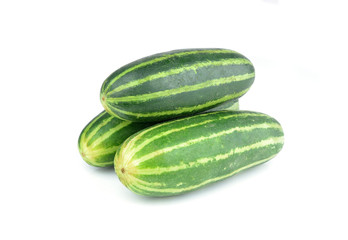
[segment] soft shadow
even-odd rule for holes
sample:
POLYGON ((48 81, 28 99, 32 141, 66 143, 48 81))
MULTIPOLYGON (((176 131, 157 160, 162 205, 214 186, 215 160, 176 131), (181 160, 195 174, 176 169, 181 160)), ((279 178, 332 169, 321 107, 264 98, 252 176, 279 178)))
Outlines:
POLYGON ((114 167, 112 166, 108 167, 92 167, 93 169, 93 171, 98 172, 104 173, 105 172, 114 172, 114 167))
POLYGON ((105 175, 110 175, 114 174, 116 175, 115 171, 113 166, 107 167, 97 167, 86 164, 85 165, 85 169, 86 167, 87 171, 91 172, 92 174, 105 175))

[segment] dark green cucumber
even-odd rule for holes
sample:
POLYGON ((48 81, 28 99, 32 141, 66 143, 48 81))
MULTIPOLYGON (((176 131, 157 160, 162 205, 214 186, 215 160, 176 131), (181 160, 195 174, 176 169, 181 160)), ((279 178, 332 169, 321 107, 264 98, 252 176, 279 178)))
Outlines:
POLYGON ((245 111, 223 111, 219 112, 212 112, 166 122, 145 129, 133 135, 122 144, 115 156, 115 170, 122 183, 135 193, 150 196, 170 196, 185 193, 226 178, 246 169, 265 162, 274 157, 281 149, 283 145, 283 131, 280 124, 273 118, 261 113, 245 111))
MULTIPOLYGON (((79 151, 82 157, 88 164, 99 167, 106 167, 113 166, 115 153, 124 140, 133 134, 147 127, 154 125, 156 123, 139 123, 121 120, 112 116, 105 111, 103 111, 90 122, 81 132, 78 142, 79 151)), ((239 105, 238 100, 231 100, 209 111, 224 109, 229 110, 238 110, 239 105)))
POLYGON ((141 59, 124 66, 113 73, 104 81, 100 95, 101 101, 106 111, 112 115, 124 120, 139 122, 156 122, 191 115, 211 109, 229 100, 237 99, 247 92, 254 80, 255 74, 253 65, 247 58, 237 52, 225 49, 184 49, 152 55, 141 59))

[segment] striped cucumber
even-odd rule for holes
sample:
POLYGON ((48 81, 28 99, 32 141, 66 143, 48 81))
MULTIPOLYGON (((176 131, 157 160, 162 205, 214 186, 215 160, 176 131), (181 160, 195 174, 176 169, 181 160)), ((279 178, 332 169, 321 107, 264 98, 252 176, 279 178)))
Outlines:
POLYGON ((104 82, 102 87, 100 96, 102 104, 107 112, 121 119, 137 122, 144 122, 161 121, 196 114, 194 113, 203 112, 229 100, 237 99, 247 92, 254 80, 255 74, 253 65, 247 58, 237 52, 225 49, 184 49, 152 55, 133 62, 120 68, 109 76, 104 82))
POLYGON ((226 178, 246 169, 265 162, 274 157, 281 149, 283 145, 283 131, 280 125, 274 118, 261 113, 246 111, 222 111, 206 113, 166 122, 145 129, 128 138, 121 146, 115 156, 115 170, 119 178, 124 185, 137 194, 152 196, 168 196, 180 194, 197 189, 206 185, 226 178))
MULTIPOLYGON (((156 123, 139 123, 121 120, 112 116, 105 111, 103 111, 90 122, 81 132, 78 142, 79 151, 83 159, 90 165, 98 167, 108 167, 114 165, 114 157, 117 150, 124 140, 133 134, 147 127, 154 125, 156 123)), ((238 100, 230 100, 208 111, 225 109, 228 110, 238 110, 239 106, 238 100)))
POLYGON ((78 148, 81 155, 84 160, 89 164, 93 166, 100 167, 104 167, 113 166, 114 162, 114 157, 117 150, 122 143, 126 139, 133 134, 149 126, 154 125, 149 123, 136 123, 128 121, 124 121, 112 116, 106 112, 104 110, 92 120, 82 131, 79 137, 78 142, 78 148))

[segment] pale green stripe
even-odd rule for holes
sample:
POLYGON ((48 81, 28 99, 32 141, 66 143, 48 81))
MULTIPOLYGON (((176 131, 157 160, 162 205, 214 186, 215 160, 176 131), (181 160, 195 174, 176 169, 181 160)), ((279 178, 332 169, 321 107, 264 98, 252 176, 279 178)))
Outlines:
POLYGON ((168 167, 161 167, 146 169, 140 169, 136 171, 137 176, 138 175, 158 175, 163 173, 176 171, 185 169, 193 167, 199 167, 209 162, 214 162, 212 161, 218 162, 218 161, 226 159, 231 156, 235 154, 241 154, 245 152, 259 148, 268 147, 266 146, 278 144, 283 144, 284 140, 283 137, 272 137, 267 139, 248 145, 242 147, 238 147, 233 149, 227 153, 218 155, 213 157, 208 157, 197 159, 187 164, 182 163, 182 164, 174 166, 168 167))
MULTIPOLYGON (((150 131, 152 131, 158 128, 160 128, 170 124, 186 121, 187 118, 180 118, 182 119, 178 119, 165 122, 152 127, 144 130, 131 139, 127 139, 127 144, 123 144, 122 148, 122 152, 124 149, 128 149, 132 150, 129 152, 131 152, 129 156, 132 156, 137 152, 135 151, 139 151, 139 148, 136 148, 134 152, 134 146, 139 139, 140 139, 146 134, 150 131)), ((243 116, 247 114, 251 116, 260 116, 260 114, 258 113, 237 113, 239 114, 234 114, 232 115, 236 117, 239 116, 243 116)), ((156 135, 156 136, 150 139, 146 142, 149 142, 158 138, 161 137, 161 134, 156 135)), ((199 114, 201 115, 191 116, 190 119, 194 119, 198 117, 200 117, 205 114, 199 114)), ((208 113, 205 113, 211 115, 216 114, 220 114, 217 112, 212 112, 208 113)), ((140 144, 138 145, 144 147, 147 143, 145 144, 140 144)), ((265 115, 266 116, 269 118, 269 116, 265 115)), ((130 158, 127 159, 130 160, 130 158)), ((167 133, 162 133, 165 134, 167 133)))
MULTIPOLYGON (((213 121, 217 121, 217 119, 211 119, 202 122, 184 126, 185 127, 176 128, 168 130, 169 131, 159 133, 150 138, 146 138, 146 140, 140 144, 132 151, 137 152, 138 152, 150 143, 158 139, 173 133, 182 131, 187 129, 190 128, 202 125, 204 125, 213 121)), ((237 117, 256 116, 260 116, 260 115, 259 113, 244 113, 242 114, 237 114, 225 116, 218 119, 219 120, 224 120, 237 117)), ((144 133, 143 133, 133 137, 137 139, 136 140, 140 137, 144 135, 144 133)), ((261 116, 268 118, 270 117, 266 115, 261 115, 261 116)), ((151 130, 151 132, 154 128, 147 130, 145 133, 151 130)))
MULTIPOLYGON (((139 140, 146 134, 150 131, 175 123, 179 123, 185 121, 187 121, 187 118, 179 118, 181 119, 177 119, 165 122, 151 127, 142 131, 138 134, 132 138, 127 140, 126 143, 128 144, 123 144, 122 148, 122 152, 125 149, 134 149, 130 151, 133 153, 130 155, 135 155, 134 146, 138 140, 139 140)), ((271 118, 267 115, 262 115, 259 113, 236 113, 231 116, 237 117, 240 116, 266 116, 264 117, 271 118)), ((199 115, 188 117, 191 119, 199 118, 207 114, 212 115, 219 114, 219 112, 211 112, 207 113, 204 113, 199 115)), ((156 134, 155 139, 153 140, 157 139, 157 136, 161 136, 161 134, 156 134)), ((139 146, 143 146, 143 144, 139 144, 139 146)), ((138 148, 135 149, 138 151, 138 148)))
POLYGON ((109 123, 113 118, 112 116, 107 117, 109 118, 104 119, 102 123, 97 126, 99 127, 95 127, 93 130, 88 136, 85 142, 85 143, 87 147, 87 144, 91 139, 101 128, 109 123))
POLYGON ((169 89, 161 91, 151 93, 132 96, 128 96, 113 98, 108 98, 108 102, 112 103, 125 102, 125 101, 129 102, 133 101, 140 102, 145 102, 152 99, 164 97, 168 97, 179 94, 185 92, 190 92, 198 90, 205 88, 216 86, 233 82, 235 82, 247 80, 255 76, 255 73, 247 73, 247 74, 232 76, 211 80, 199 84, 193 85, 187 85, 179 88, 173 89, 169 89))
POLYGON ((90 148, 94 148, 94 147, 98 146, 98 144, 102 143, 104 140, 108 138, 113 134, 123 128, 131 124, 133 122, 127 121, 123 121, 125 122, 122 122, 113 128, 112 128, 102 135, 96 140, 91 144, 90 148))
POLYGON ((86 162, 94 166, 102 167, 109 166, 111 165, 109 164, 113 164, 113 160, 109 161, 105 161, 104 159, 95 159, 94 156, 85 155, 83 158, 86 162))
POLYGON ((143 113, 135 113, 115 108, 119 112, 128 115, 139 117, 158 117, 168 115, 174 115, 183 113, 188 112, 196 111, 201 109, 208 108, 210 107, 229 100, 240 97, 242 95, 248 91, 250 87, 240 92, 227 95, 219 99, 207 102, 203 104, 197 105, 190 107, 185 107, 174 110, 163 111, 159 112, 143 113))
MULTIPOLYGON (((123 145, 122 150, 123 152, 125 149, 133 149, 133 150, 131 150, 133 156, 135 152, 139 150, 139 147, 135 149, 132 148, 134 148, 135 143, 148 132, 158 128, 163 127, 169 124, 171 124, 175 122, 179 122, 186 121, 186 118, 180 118, 182 119, 178 119, 170 121, 165 122, 152 127, 144 130, 132 138, 127 140, 123 145)), ((141 148, 143 147, 150 142, 159 138, 164 134, 166 134, 167 133, 164 133, 160 134, 156 134, 153 138, 147 140, 145 144, 144 143, 140 144, 141 148)), ((191 117, 191 119, 194 118, 202 116, 204 114, 191 117)), ((209 113, 212 114, 214 113, 209 113)))
POLYGON ((103 148, 95 150, 93 149, 89 149, 87 148, 85 152, 86 152, 85 154, 87 157, 91 157, 100 156, 112 153, 117 151, 117 149, 121 146, 119 145, 115 146, 114 146, 104 149, 103 148))
POLYGON ((231 134, 234 132, 244 132, 251 131, 255 129, 265 129, 270 128, 281 129, 280 125, 276 123, 262 123, 260 124, 256 124, 251 126, 239 127, 235 127, 228 130, 212 134, 208 136, 204 136, 197 138, 172 146, 161 149, 158 150, 150 153, 142 157, 132 161, 132 166, 137 166, 141 163, 168 152, 170 152, 174 150, 182 148, 207 140, 226 135, 231 134))
POLYGON ((115 117, 121 120, 126 121, 130 121, 128 120, 123 118, 112 111, 111 110, 112 108, 115 112, 119 111, 123 111, 122 110, 114 106, 108 105, 108 107, 106 103, 105 106, 104 106, 107 111, 112 113, 114 117, 115 117))
MULTIPOLYGON (((224 59, 216 61, 208 61, 200 62, 193 64, 189 66, 179 68, 171 69, 167 71, 161 72, 151 75, 141 79, 137 79, 126 84, 124 84, 114 89, 106 94, 106 96, 108 96, 114 93, 122 91, 122 90, 137 86, 147 82, 173 75, 174 75, 187 71, 191 71, 191 70, 195 72, 200 68, 212 66, 238 65, 245 64, 251 64, 251 63, 248 59, 242 58, 233 58, 231 59, 224 59)), ((108 97, 107 100, 108 102, 108 97)))
POLYGON ((137 152, 138 152, 144 147, 153 141, 168 135, 173 133, 177 132, 194 127, 206 124, 215 120, 211 119, 199 123, 188 125, 187 125, 184 127, 173 129, 172 129, 168 131, 156 134, 154 137, 146 139, 145 141, 138 145, 139 146, 132 151, 137 152))
POLYGON ((81 143, 83 139, 85 144, 88 141, 84 140, 86 139, 86 134, 92 126, 96 122, 101 118, 103 117, 105 113, 103 113, 101 114, 91 121, 83 131, 81 138, 81 143))
POLYGON ((161 187, 165 187, 166 185, 165 183, 157 182, 152 182, 150 183, 137 178, 131 175, 129 175, 128 178, 129 178, 128 181, 133 183, 134 182, 140 183, 141 185, 145 186, 154 187, 156 186, 161 187))
POLYGON ((165 55, 161 57, 156 58, 145 62, 143 62, 132 67, 127 69, 118 75, 113 79, 109 82, 107 88, 103 91, 106 92, 111 86, 111 85, 123 76, 130 72, 131 72, 137 69, 148 65, 175 57, 190 55, 200 53, 212 53, 210 54, 219 53, 237 53, 234 51, 224 49, 216 50, 218 49, 212 50, 213 49, 209 50, 198 50, 183 52, 165 55))
POLYGON ((97 166, 99 167, 106 167, 111 166, 115 163, 112 163, 115 161, 112 160, 110 161, 99 161, 101 162, 97 161, 94 163, 99 165, 97 166))
POLYGON ((105 97, 103 92, 100 96, 100 100, 105 111, 109 113, 110 115, 114 115, 113 111, 110 110, 110 107, 105 100, 105 97))
POLYGON ((138 192, 146 191, 156 193, 174 193, 172 194, 193 190, 209 183, 215 182, 226 178, 231 176, 244 170, 254 166, 258 165, 267 161, 271 159, 277 155, 275 154, 269 157, 250 164, 236 170, 230 173, 223 176, 220 176, 215 178, 209 179, 199 184, 184 188, 173 188, 159 189, 155 188, 147 187, 143 185, 138 185, 134 184, 129 188, 136 188, 140 191, 138 192))

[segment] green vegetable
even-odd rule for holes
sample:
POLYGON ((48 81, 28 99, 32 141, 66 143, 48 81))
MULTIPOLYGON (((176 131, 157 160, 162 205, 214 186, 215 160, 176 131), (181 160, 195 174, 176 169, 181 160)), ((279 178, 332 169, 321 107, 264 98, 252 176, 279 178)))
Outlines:
POLYGON ((254 80, 255 75, 252 63, 245 57, 237 52, 225 49, 184 49, 152 55, 141 59, 124 66, 113 73, 105 80, 101 89, 101 101, 105 109, 108 113, 121 119, 137 122, 156 122, 191 115, 211 109, 229 100, 237 99, 247 92, 254 80))
POLYGON ((246 111, 222 111, 202 114, 166 122, 147 128, 133 135, 124 142, 118 150, 115 156, 115 170, 122 183, 135 193, 150 196, 170 196, 185 193, 226 178, 246 169, 265 162, 274 157, 281 149, 283 145, 283 131, 280 125, 274 118, 261 113, 246 111))
POLYGON ((114 117, 107 113, 108 112, 103 111, 90 122, 82 131, 79 137, 78 141, 78 145, 79 151, 83 159, 89 164, 93 166, 100 167, 104 167, 113 166, 113 162, 115 153, 124 140, 133 134, 149 126, 154 125, 149 123, 136 123, 128 121, 124 121, 114 117))

